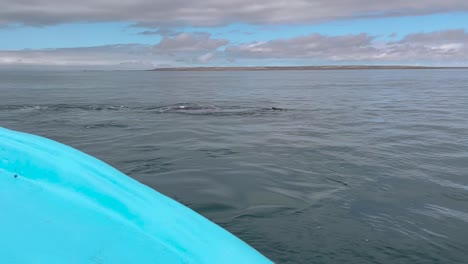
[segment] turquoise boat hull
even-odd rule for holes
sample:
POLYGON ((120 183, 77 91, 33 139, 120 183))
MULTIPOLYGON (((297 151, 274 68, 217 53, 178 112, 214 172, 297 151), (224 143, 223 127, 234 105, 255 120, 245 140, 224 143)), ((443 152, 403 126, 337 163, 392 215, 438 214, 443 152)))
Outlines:
POLYGON ((0 128, 0 263, 45 263, 49 264, 96 263, 235 263, 272 263, 266 257, 227 231, 188 208, 125 175, 107 164, 77 150, 45 138, 0 128))

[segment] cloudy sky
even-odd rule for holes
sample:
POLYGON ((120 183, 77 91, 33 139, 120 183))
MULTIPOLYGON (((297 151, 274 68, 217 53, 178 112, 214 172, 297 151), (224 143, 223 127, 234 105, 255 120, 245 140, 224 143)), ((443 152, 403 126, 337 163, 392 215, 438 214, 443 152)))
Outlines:
POLYGON ((0 68, 143 69, 158 67, 189 66, 243 66, 266 65, 333 65, 356 64, 392 65, 468 66, 468 0, 462 0, 300 0, 136 0, 83 0, 79 1, 59 0, 0 0, 0 68))

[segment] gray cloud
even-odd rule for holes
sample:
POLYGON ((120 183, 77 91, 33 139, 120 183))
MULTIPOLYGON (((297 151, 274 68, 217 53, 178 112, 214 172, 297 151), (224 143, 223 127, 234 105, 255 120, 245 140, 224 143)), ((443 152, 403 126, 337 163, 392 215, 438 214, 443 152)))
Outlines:
POLYGON ((375 52, 375 48, 372 45, 373 37, 363 33, 362 34, 339 36, 327 36, 319 34, 314 34, 283 40, 274 40, 266 42, 256 42, 234 46, 229 46, 226 50, 232 57, 267 58, 303 58, 326 59, 331 59, 331 60, 352 58, 357 60, 368 54, 375 52))
POLYGON ((210 51, 218 49, 219 47, 227 45, 229 41, 225 39, 213 39, 209 33, 181 33, 177 35, 172 37, 164 37, 158 44, 154 46, 154 49, 160 52, 184 52, 205 51, 210 51))
POLYGON ((406 36, 400 41, 388 43, 384 48, 382 48, 378 58, 389 60, 404 60, 447 61, 464 61, 468 60, 468 32, 462 29, 457 30, 449 30, 426 33, 420 33, 410 34, 406 36))
POLYGON ((181 33, 177 33, 177 32, 170 29, 160 29, 162 28, 155 30, 148 30, 137 33, 140 35, 151 35, 168 36, 174 36, 181 33))
POLYGON ((468 11, 468 0, 420 0, 416 1, 400 0, 385 1, 369 0, 292 0, 288 1, 280 0, 259 1, 241 0, 202 0, 198 1, 186 0, 122 0, 118 1, 104 0, 87 0, 75 1, 53 0, 0 0, 0 24, 12 24, 16 23, 34 25, 41 25, 76 22, 115 21, 130 21, 142 26, 160 27, 165 26, 204 26, 223 25, 236 22, 259 24, 279 24, 320 22, 333 20, 369 17, 377 17, 419 15, 457 11, 468 11))
POLYGON ((34 67, 45 66, 59 68, 75 68, 80 67, 96 69, 148 69, 160 65, 183 65, 187 66, 199 63, 206 63, 210 61, 215 57, 216 51, 219 47, 227 44, 228 40, 212 38, 210 34, 204 33, 182 33, 172 37, 164 37, 161 42, 155 45, 130 44, 118 45, 110 45, 93 47, 46 49, 34 50, 0 51, 0 65, 6 66, 27 67, 34 67))
POLYGON ((135 44, 128 44, 126 45, 111 45, 95 47, 75 48, 46 49, 36 50, 0 51, 0 65, 8 66, 27 67, 34 67, 45 66, 61 68, 85 66, 95 68, 136 69, 144 69, 152 66, 152 61, 147 57, 151 52, 151 46, 135 44))
POLYGON ((376 42, 375 38, 366 34, 362 34, 339 36, 326 36, 319 34, 315 34, 282 40, 275 40, 264 42, 256 42, 234 46, 229 46, 226 51, 230 57, 237 58, 271 58, 286 59, 290 58, 299 59, 315 59, 331 61, 392 61, 405 62, 428 61, 437 61, 452 62, 468 59, 468 33, 463 30, 449 30, 427 33, 412 34, 405 36, 402 40, 395 42, 376 42))
POLYGON ((462 29, 458 29, 452 30, 439 31, 428 33, 418 33, 410 34, 404 37, 401 41, 397 42, 399 44, 444 44, 448 42, 451 43, 468 43, 468 34, 462 29))
POLYGON ((33 50, 0 51, 0 66, 19 67, 41 67, 45 66, 58 68, 77 67, 96 69, 147 69, 158 66, 194 66, 208 63, 212 65, 249 65, 253 62, 257 65, 270 65, 279 62, 283 65, 289 61, 293 61, 297 64, 345 64, 349 63, 364 64, 430 64, 461 65, 468 66, 468 32, 461 30, 448 30, 426 33, 409 34, 398 41, 383 42, 367 34, 359 34, 339 36, 327 36, 319 34, 314 34, 287 39, 281 39, 264 42, 256 42, 223 47, 228 44, 227 40, 213 38, 207 33, 182 33, 172 37, 164 37, 160 43, 153 45, 128 44, 94 47, 33 50))

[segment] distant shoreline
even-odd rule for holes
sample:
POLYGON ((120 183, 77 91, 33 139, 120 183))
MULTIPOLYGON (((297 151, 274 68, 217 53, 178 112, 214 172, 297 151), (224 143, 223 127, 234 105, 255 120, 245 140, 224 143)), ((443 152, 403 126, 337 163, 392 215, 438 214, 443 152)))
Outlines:
POLYGON ((392 70, 406 69, 411 70, 415 69, 419 70, 424 69, 430 70, 431 69, 468 69, 468 67, 440 67, 418 66, 377 66, 355 65, 350 65, 346 66, 268 66, 226 67, 174 67, 156 68, 147 71, 276 71, 299 70, 379 70, 383 69, 392 70))

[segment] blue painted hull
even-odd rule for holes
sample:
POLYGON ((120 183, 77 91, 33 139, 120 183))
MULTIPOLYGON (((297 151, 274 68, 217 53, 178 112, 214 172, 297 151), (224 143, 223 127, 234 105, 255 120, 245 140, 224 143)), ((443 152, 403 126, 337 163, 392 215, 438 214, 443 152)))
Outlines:
POLYGON ((94 158, 68 146, 40 137, 0 128, 0 234, 0 263, 61 263, 113 263, 272 263, 248 245, 228 232, 190 209, 123 174, 110 166, 94 158))

